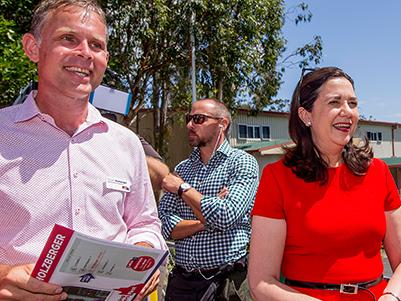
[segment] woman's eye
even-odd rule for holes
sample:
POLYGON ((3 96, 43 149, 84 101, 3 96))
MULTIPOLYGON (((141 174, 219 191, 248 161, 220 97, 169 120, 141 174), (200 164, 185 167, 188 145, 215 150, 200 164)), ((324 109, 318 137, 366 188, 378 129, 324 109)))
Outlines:
POLYGON ((348 102, 348 105, 352 108, 353 108, 357 107, 358 103, 357 101, 352 101, 348 102))

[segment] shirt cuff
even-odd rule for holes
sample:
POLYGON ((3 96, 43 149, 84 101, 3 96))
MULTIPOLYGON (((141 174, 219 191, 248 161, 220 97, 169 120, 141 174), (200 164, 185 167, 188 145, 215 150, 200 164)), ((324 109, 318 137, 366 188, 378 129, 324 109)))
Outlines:
POLYGON ((155 232, 151 230, 149 230, 145 233, 129 233, 129 237, 127 238, 126 243, 133 244, 140 242, 146 242, 152 245, 154 248, 158 249, 167 250, 168 248, 165 241, 161 235, 161 234, 155 232))
POLYGON ((175 227, 179 222, 183 220, 183 219, 178 216, 174 215, 170 216, 169 216, 168 220, 166 223, 162 223, 162 234, 165 239, 169 239, 171 237, 171 233, 175 227))

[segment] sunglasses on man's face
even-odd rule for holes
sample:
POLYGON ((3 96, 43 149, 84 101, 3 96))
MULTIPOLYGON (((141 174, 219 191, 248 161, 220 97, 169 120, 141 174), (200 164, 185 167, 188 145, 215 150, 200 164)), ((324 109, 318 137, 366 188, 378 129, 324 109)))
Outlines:
POLYGON ((185 116, 186 124, 187 124, 192 120, 194 124, 200 125, 201 124, 202 124, 209 118, 218 120, 222 118, 220 117, 216 117, 203 114, 194 114, 192 115, 188 114, 185 116))

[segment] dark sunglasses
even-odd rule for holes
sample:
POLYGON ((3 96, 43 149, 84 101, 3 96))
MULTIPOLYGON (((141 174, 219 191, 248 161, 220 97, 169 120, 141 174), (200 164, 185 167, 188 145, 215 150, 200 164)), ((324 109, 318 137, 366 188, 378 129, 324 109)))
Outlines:
POLYGON ((188 114, 185 116, 186 124, 187 124, 192 120, 194 124, 195 124, 199 125, 204 123, 208 118, 219 120, 223 118, 219 117, 216 117, 203 114, 194 114, 192 115, 188 114))

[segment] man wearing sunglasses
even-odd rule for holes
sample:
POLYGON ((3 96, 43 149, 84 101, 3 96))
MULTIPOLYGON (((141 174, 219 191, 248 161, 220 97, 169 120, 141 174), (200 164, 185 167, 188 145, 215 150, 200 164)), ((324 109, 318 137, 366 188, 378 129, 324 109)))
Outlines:
POLYGON ((240 289, 246 278, 247 248, 250 236, 250 214, 258 182, 258 168, 255 158, 243 151, 231 148, 226 138, 231 124, 231 116, 224 104, 213 99, 203 99, 194 103, 190 113, 186 116, 189 144, 195 148, 188 158, 176 166, 174 174, 167 175, 163 181, 163 188, 166 192, 162 199, 159 207, 163 236, 167 239, 174 239, 176 252, 175 267, 170 275, 165 300, 246 300, 238 296, 243 294, 240 289))

